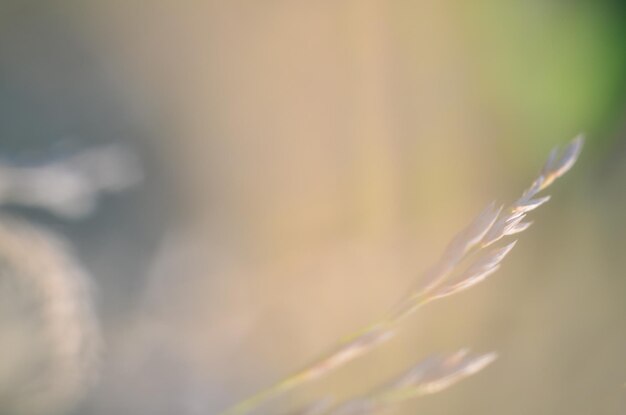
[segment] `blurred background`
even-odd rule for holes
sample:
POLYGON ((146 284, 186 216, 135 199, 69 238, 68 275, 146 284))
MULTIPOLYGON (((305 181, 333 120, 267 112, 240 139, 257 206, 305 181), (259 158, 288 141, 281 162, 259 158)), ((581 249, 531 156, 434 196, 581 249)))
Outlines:
POLYGON ((497 351, 501 357, 494 365, 450 390, 403 405, 397 414, 614 414, 626 412, 626 22, 626 4, 616 0, 476 0, 222 1, 112 0, 95 2, 0 0, 0 165, 0 187, 23 190, 3 193, 3 220, 38 229, 19 239, 22 249, 2 251, 2 295, 17 305, 1 307, 0 412, 22 414, 214 414, 292 372, 350 332, 374 320, 391 307, 438 257, 449 239, 493 199, 505 203, 516 199, 534 178, 552 148, 585 131, 588 139, 579 164, 550 190, 552 202, 532 214, 535 221, 497 274, 472 290, 432 305, 409 320, 397 339, 334 374, 266 405, 259 413, 283 413, 322 396, 347 397, 367 390, 429 355, 468 347, 477 352, 497 351), (85 276, 61 281, 92 286, 88 293, 72 288, 65 291, 86 296, 76 309, 94 313, 102 340, 93 386, 71 385, 31 409, 21 405, 32 398, 22 387, 50 371, 53 386, 65 381, 63 366, 40 365, 54 339, 38 328, 40 309, 23 289, 16 298, 8 281, 21 278, 18 264, 38 261, 28 238, 42 238, 42 250, 59 259, 59 270, 80 268, 85 276), (94 177, 85 204, 59 196, 65 182, 52 180, 47 167, 79 158, 70 171, 94 177), (44 201, 31 199, 25 176, 2 169, 34 169, 43 178, 44 201), (116 156, 101 165, 80 154, 114 148, 116 156))

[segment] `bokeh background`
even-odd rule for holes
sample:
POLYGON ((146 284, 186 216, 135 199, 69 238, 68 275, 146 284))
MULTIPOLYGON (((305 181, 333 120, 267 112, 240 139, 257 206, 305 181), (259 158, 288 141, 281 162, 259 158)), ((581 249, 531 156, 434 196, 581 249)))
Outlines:
MULTIPOLYGON (((282 413, 322 396, 346 397, 368 389, 428 355, 468 347, 478 352, 497 351, 501 357, 492 367, 447 391, 403 405, 396 413, 453 414, 617 414, 626 411, 626 5, 618 0, 503 0, 195 1, 143 0, 69 1, 1 0, 0 5, 0 155, 6 164, 40 163, 110 143, 121 144, 140 159, 145 178, 138 187, 103 197, 91 216, 69 221, 43 209, 6 205, 3 211, 66 238, 76 259, 91 275, 105 347, 98 381, 85 396, 73 398, 60 412, 70 414, 213 414, 281 378, 389 308, 438 257, 448 240, 491 200, 513 201, 535 176, 551 149, 584 130, 588 139, 579 164, 550 190, 554 200, 533 214, 535 222, 497 274, 474 289, 431 306, 409 321, 398 339, 331 376, 266 405, 260 413, 282 413)), ((0 385, 10 385, 15 373, 0 371, 0 385)), ((10 400, 7 390, 0 391, 0 407, 10 400)), ((56 413, 52 404, 39 414, 56 413)))

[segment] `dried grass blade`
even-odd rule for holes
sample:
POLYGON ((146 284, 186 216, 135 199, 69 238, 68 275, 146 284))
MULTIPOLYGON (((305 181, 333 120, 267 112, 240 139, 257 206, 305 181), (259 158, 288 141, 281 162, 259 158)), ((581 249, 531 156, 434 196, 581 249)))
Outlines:
MULTIPOLYGON (((526 214, 549 200, 549 196, 535 198, 536 194, 550 185, 554 180, 567 172, 575 163, 581 151, 584 140, 581 134, 573 140, 565 149, 562 156, 558 158, 558 149, 553 150, 540 175, 524 193, 520 199, 507 209, 507 214, 502 215, 502 208, 492 203, 452 240, 444 252, 442 257, 421 282, 417 289, 412 292, 380 322, 342 343, 330 353, 296 374, 240 403, 221 415, 241 415, 246 414, 271 398, 307 382, 316 379, 365 354, 375 347, 383 343, 393 335, 395 327, 405 318, 430 301, 445 297, 473 286, 483 280, 498 269, 502 260, 514 246, 515 242, 490 252, 476 262, 454 282, 442 285, 469 252, 482 250, 506 236, 522 232, 530 226, 532 222, 522 222, 526 214)), ((433 390, 437 391, 480 369, 493 361, 496 355, 486 355, 481 359, 465 361, 464 370, 457 365, 457 369, 446 382, 435 382, 412 393, 417 394, 428 393, 433 390)), ((371 401, 352 402, 354 412, 344 412, 350 415, 364 413, 373 409, 371 401)), ((336 415, 343 412, 331 412, 336 415)))

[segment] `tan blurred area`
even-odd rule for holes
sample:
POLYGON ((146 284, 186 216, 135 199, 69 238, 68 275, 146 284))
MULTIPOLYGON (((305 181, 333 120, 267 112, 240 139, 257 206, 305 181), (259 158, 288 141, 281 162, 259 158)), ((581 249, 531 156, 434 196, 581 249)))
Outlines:
MULTIPOLYGON (((402 16, 407 7, 377 1, 353 2, 278 2, 266 5, 251 2, 161 3, 155 6, 108 3, 94 10, 95 30, 112 70, 124 73, 127 93, 148 101, 167 116, 168 139, 162 144, 177 166, 192 217, 190 237, 200 253, 195 267, 180 274, 171 268, 160 298, 165 308, 181 311, 165 316, 179 347, 189 348, 194 364, 221 380, 215 399, 222 405, 302 364, 339 337, 385 311, 408 288, 416 274, 442 245, 446 238, 486 202, 484 187, 489 171, 478 163, 489 143, 483 139, 479 147, 469 138, 483 135, 475 98, 465 79, 470 66, 465 60, 462 38, 448 4, 436 2, 421 5, 412 22, 402 16), (467 204, 470 211, 455 208, 467 204)), ((428 351, 407 352, 409 363, 428 351)))
MULTIPOLYGON (((506 84, 512 52, 497 36, 512 32, 511 48, 519 47, 521 22, 505 18, 535 19, 528 30, 558 26, 553 44, 549 32, 531 35, 534 44, 519 54, 546 60, 542 46, 556 53, 571 31, 575 37, 589 13, 603 14, 592 6, 572 12, 558 1, 524 7, 511 0, 509 9, 484 0, 475 7, 455 1, 142 1, 111 0, 89 4, 64 3, 64 10, 134 122, 157 133, 147 141, 169 165, 182 207, 181 219, 161 242, 133 312, 109 331, 103 376, 85 405, 85 413, 214 414, 292 372, 349 333, 384 314, 437 258, 448 240, 492 200, 509 203, 528 186, 552 147, 600 124, 603 93, 613 84, 599 81, 571 92, 593 69, 577 69, 559 85, 543 85, 580 61, 605 57, 592 46, 568 46, 554 68, 516 67, 506 84), (555 117, 532 106, 544 92, 555 117), (567 18, 576 23, 558 27, 567 18)), ((281 413, 322 396, 342 397, 362 392, 432 353, 453 351, 466 346, 478 352, 498 351, 500 358, 493 366, 449 391, 401 406, 397 413, 497 414, 617 413, 626 400, 626 345, 623 268, 624 226, 624 138, 614 121, 602 143, 591 134, 581 162, 571 174, 555 184, 550 204, 536 212, 533 224, 498 274, 469 292, 435 304, 409 320, 396 340, 324 379, 269 403, 258 413, 281 413), (613 160, 602 149, 615 148, 613 160)), ((592 18, 595 31, 603 20, 592 18)), ((607 72, 618 73, 618 63, 607 72)))

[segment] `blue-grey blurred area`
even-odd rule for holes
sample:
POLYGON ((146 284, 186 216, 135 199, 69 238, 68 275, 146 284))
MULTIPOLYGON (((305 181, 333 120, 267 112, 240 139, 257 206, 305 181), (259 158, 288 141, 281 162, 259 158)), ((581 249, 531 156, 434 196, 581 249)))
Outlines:
POLYGON ((434 353, 449 353, 467 346, 477 353, 498 352, 499 358, 488 368, 446 391, 398 406, 397 413, 496 414, 623 413, 626 406, 626 122, 626 7, 622 1, 499 0, 197 1, 146 0, 60 1, 0 0, 0 348, 0 413, 9 415, 214 414, 290 374, 348 334, 384 314, 437 259, 449 239, 492 200, 511 202, 529 185, 552 149, 584 131, 587 138, 579 164, 549 189, 552 200, 532 214, 533 223, 498 272, 471 290, 431 305, 404 323, 400 334, 385 346, 326 377, 267 403, 255 413, 284 414, 330 396, 339 400, 362 393, 434 353))
MULTIPOLYGON (((69 380, 60 375, 48 375, 53 371, 68 373, 72 369, 66 365, 54 368, 54 338, 45 328, 52 323, 41 316, 45 311, 44 297, 53 295, 50 287, 56 287, 63 296, 85 295, 86 309, 77 306, 76 313, 96 313, 97 327, 88 322, 76 321, 61 328, 61 338, 70 339, 72 329, 101 331, 92 341, 108 344, 115 333, 128 325, 146 283, 153 258, 175 210, 175 192, 167 178, 169 174, 154 143, 160 137, 148 125, 137 120, 131 105, 123 99, 114 80, 99 61, 98 53, 77 28, 67 5, 26 1, 4 2, 0 3, 0 199, 4 223, 12 224, 3 239, 3 298, 19 296, 19 301, 4 303, 1 342, 6 353, 1 372, 0 413, 71 413, 97 382, 80 379, 82 386, 60 384, 69 380), (32 280, 26 288, 21 285, 32 270, 12 266, 14 260, 39 266, 53 285, 47 288, 32 280), (22 243, 33 247, 28 255, 18 258, 12 252, 22 243), (39 322, 32 329, 37 333, 30 337, 25 334, 34 322, 39 322), (85 268, 84 277, 76 276, 75 268, 85 268), (29 295, 28 290, 44 292, 29 295), (22 359, 29 364, 14 363, 22 359), (78 289, 88 284, 89 290, 78 289), (42 403, 33 404, 41 396, 42 403)), ((92 352, 101 354, 98 372, 105 373, 108 361, 106 349, 92 352)), ((72 300, 65 297, 60 307, 73 308, 72 300)))
MULTIPOLYGON (((136 120, 131 107, 116 90, 115 82, 98 61, 98 54, 76 27, 66 5, 26 1, 3 2, 0 11, 0 165, 25 174, 9 178, 10 172, 5 173, 3 179, 16 187, 32 187, 3 198, 4 210, 23 218, 47 225, 69 237, 81 256, 119 268, 120 277, 103 278, 98 289, 104 295, 103 288, 115 293, 111 299, 124 309, 131 307, 129 295, 136 294, 145 270, 146 257, 155 247, 175 204, 166 178, 168 174, 150 140, 158 135, 136 120), (93 189, 94 193, 101 193, 93 201, 69 200, 66 208, 53 209, 25 199, 37 192, 33 187, 61 186, 68 181, 64 176, 55 181, 54 174, 63 175, 55 166, 69 167, 78 176, 85 177, 99 168, 107 170, 112 189, 93 189), (39 176, 49 179, 51 183, 40 183, 29 179, 29 170, 44 169, 39 176), (85 202, 94 205, 80 207, 85 202), (114 160, 98 160, 108 157, 114 160)), ((117 307, 106 307, 113 314, 117 307)))

